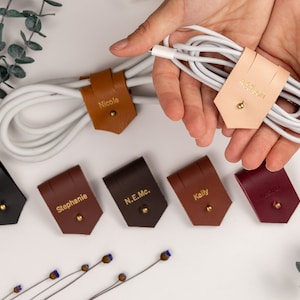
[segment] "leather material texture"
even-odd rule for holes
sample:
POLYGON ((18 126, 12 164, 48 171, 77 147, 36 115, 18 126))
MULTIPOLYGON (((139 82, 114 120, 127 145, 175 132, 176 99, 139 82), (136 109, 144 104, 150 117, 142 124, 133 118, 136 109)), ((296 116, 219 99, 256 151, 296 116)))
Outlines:
POLYGON ((81 87, 81 93, 88 112, 90 116, 95 129, 108 131, 119 134, 124 130, 135 117, 137 115, 136 110, 129 91, 126 85, 125 77, 123 72, 112 73, 111 69, 106 70, 90 75, 91 86, 81 87))
POLYGON ((79 165, 78 165, 62 173, 57 175, 50 179, 39 185, 38 188, 52 214, 63 233, 68 234, 90 234, 99 220, 103 213, 103 212, 79 165))
POLYGON ((274 223, 287 223, 297 207, 299 203, 299 198, 284 168, 276 172, 269 172, 266 168, 264 163, 260 167, 254 170, 245 170, 243 169, 236 173, 235 176, 256 214, 258 218, 261 222, 274 223))
POLYGON ((179 199, 193 225, 200 225, 219 226, 223 219, 232 202, 227 193, 216 171, 209 158, 205 156, 174 173, 167 178, 179 199))
POLYGON ((143 157, 140 157, 108 175, 103 179, 113 198, 124 218, 128 226, 143 227, 155 227, 167 207, 167 203, 147 164, 143 157))
POLYGON ((289 76, 289 72, 260 55, 252 50, 245 48, 240 58, 226 80, 214 101, 225 123, 228 128, 252 128, 257 129, 261 124, 269 111, 281 92, 289 76))
POLYGON ((17 185, 3 164, 0 161, 0 225, 17 224, 21 213, 26 202, 26 198, 17 185))

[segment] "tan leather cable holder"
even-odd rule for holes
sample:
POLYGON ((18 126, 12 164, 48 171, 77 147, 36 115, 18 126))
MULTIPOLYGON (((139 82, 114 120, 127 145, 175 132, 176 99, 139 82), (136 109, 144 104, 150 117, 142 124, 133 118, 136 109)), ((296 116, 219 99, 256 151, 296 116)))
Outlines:
POLYGON ((261 124, 280 94, 289 76, 289 72, 271 62, 252 50, 245 48, 240 58, 233 69, 216 97, 214 101, 225 123, 228 128, 248 128, 257 129, 261 124))
POLYGON ((111 69, 92 74, 89 76, 91 84, 80 89, 84 102, 95 129, 113 132, 118 134, 122 132, 135 117, 137 114, 129 91, 126 85, 125 75, 123 71, 115 73, 112 73, 111 69))

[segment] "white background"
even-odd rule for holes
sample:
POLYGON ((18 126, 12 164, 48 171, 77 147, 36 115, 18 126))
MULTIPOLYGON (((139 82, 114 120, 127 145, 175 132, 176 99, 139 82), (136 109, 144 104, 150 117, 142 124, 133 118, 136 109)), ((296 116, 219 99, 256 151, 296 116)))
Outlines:
MULTIPOLYGON (((52 299, 84 300, 113 283, 120 272, 126 272, 128 276, 132 276, 156 260, 162 251, 169 249, 173 255, 169 261, 160 263, 143 275, 104 295, 101 299, 170 299, 279 300, 300 299, 300 276, 294 264, 300 258, 300 207, 296 210, 288 224, 262 224, 258 220, 234 177, 234 173, 241 169, 241 165, 228 163, 223 156, 228 139, 217 133, 212 145, 206 148, 197 148, 181 122, 174 123, 167 119, 158 105, 139 105, 137 117, 121 135, 96 131, 89 124, 66 149, 55 157, 41 163, 25 163, 15 160, 1 150, 0 158, 18 185, 28 198, 18 224, 0 227, 0 299, 9 293, 10 289, 20 283, 26 288, 48 276, 51 270, 57 268, 63 276, 79 268, 84 263, 94 264, 109 252, 115 257, 110 265, 100 265, 71 287, 52 299), (168 202, 168 208, 155 228, 128 228, 102 180, 107 174, 140 156, 144 157, 168 202), (104 213, 91 235, 63 235, 49 211, 37 189, 39 184, 77 164, 81 167, 99 201, 104 213), (193 227, 166 178, 169 174, 205 155, 209 156, 233 202, 221 225, 217 227, 193 227)), ((121 60, 111 55, 108 50, 109 45, 125 36, 138 26, 161 1, 155 0, 116 0, 108 1, 86 0, 65 0, 61 9, 49 7, 48 11, 56 11, 56 16, 44 18, 43 32, 47 35, 46 39, 38 38, 44 49, 41 53, 31 53, 37 62, 25 68, 29 76, 20 83, 25 84, 47 79, 83 75, 117 65, 121 60)), ((299 164, 299 153, 286 165, 286 170, 298 194, 300 193, 300 181, 298 172, 299 164)), ((14 34, 24 25, 12 20, 14 34)), ((28 8, 38 1, 16 1, 28 8)), ((17 299, 28 299, 39 290, 36 290, 17 299)), ((6 6, 7 1, 0 0, 0 7, 6 6)))

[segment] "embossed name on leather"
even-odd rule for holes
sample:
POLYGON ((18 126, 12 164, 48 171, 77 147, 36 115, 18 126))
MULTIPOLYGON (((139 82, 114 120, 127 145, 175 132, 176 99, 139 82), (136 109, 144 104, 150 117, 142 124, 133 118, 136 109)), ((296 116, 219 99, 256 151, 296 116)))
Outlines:
POLYGON ((167 207, 167 203, 144 158, 140 157, 108 175, 103 179, 111 194, 115 202, 123 216, 128 226, 145 227, 155 227, 167 207))
POLYGON ((205 156, 174 173, 167 178, 173 188, 193 225, 211 225, 216 226, 220 225, 227 211, 232 203, 214 167, 208 157, 205 156))
POLYGON ((74 234, 90 234, 103 213, 103 212, 90 186, 79 165, 67 170, 62 173, 57 175, 38 186, 38 188, 52 214, 63 233, 74 234))
POLYGON ((243 169, 236 173, 235 176, 257 216, 261 222, 274 223, 287 223, 297 207, 299 203, 299 198, 284 168, 276 172, 269 172, 263 163, 260 167, 254 170, 247 170, 243 169))
POLYGON ((285 70, 281 67, 273 63, 252 50, 245 48, 240 58, 226 80, 214 101, 225 123, 228 128, 250 128, 257 129, 261 124, 282 90, 289 76, 289 72, 285 70))

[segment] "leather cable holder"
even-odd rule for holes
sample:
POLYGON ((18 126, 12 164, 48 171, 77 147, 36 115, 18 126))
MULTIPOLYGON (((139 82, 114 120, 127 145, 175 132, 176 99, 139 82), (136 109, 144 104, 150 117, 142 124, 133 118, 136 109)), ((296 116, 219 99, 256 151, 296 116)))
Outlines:
POLYGON ((108 175, 103 179, 128 226, 143 227, 154 227, 161 217, 167 207, 167 203, 161 191, 143 157, 140 157, 108 175))
POLYGON ((118 134, 122 132, 135 117, 137 115, 136 110, 129 91, 127 87, 124 72, 122 71, 116 73, 112 73, 111 68, 103 71, 89 75, 91 85, 89 85, 80 89, 84 102, 95 129, 113 132, 118 134))
POLYGON ((289 72, 268 60, 254 51, 247 48, 245 48, 242 54, 215 98, 214 102, 218 109, 225 123, 228 128, 248 128, 257 129, 261 124, 282 90, 289 77, 289 72))
POLYGON ((284 168, 276 172, 271 172, 267 170, 264 163, 260 167, 254 170, 247 170, 243 169, 236 173, 235 176, 243 191, 256 214, 260 222, 273 223, 287 223, 299 204, 299 199, 295 190, 284 168))
POLYGON ((16 224, 18 221, 26 201, 26 199, 24 195, 16 184, 4 165, 0 161, 0 225, 16 224))
POLYGON ((38 188, 52 214, 63 233, 72 234, 90 234, 103 213, 101 208, 79 165, 77 165, 59 174, 39 185, 38 188))
POLYGON ((169 176, 167 178, 179 199, 193 225, 205 225, 216 226, 220 225, 224 217, 232 202, 229 197, 211 162, 207 156, 206 156, 192 163, 169 176))

